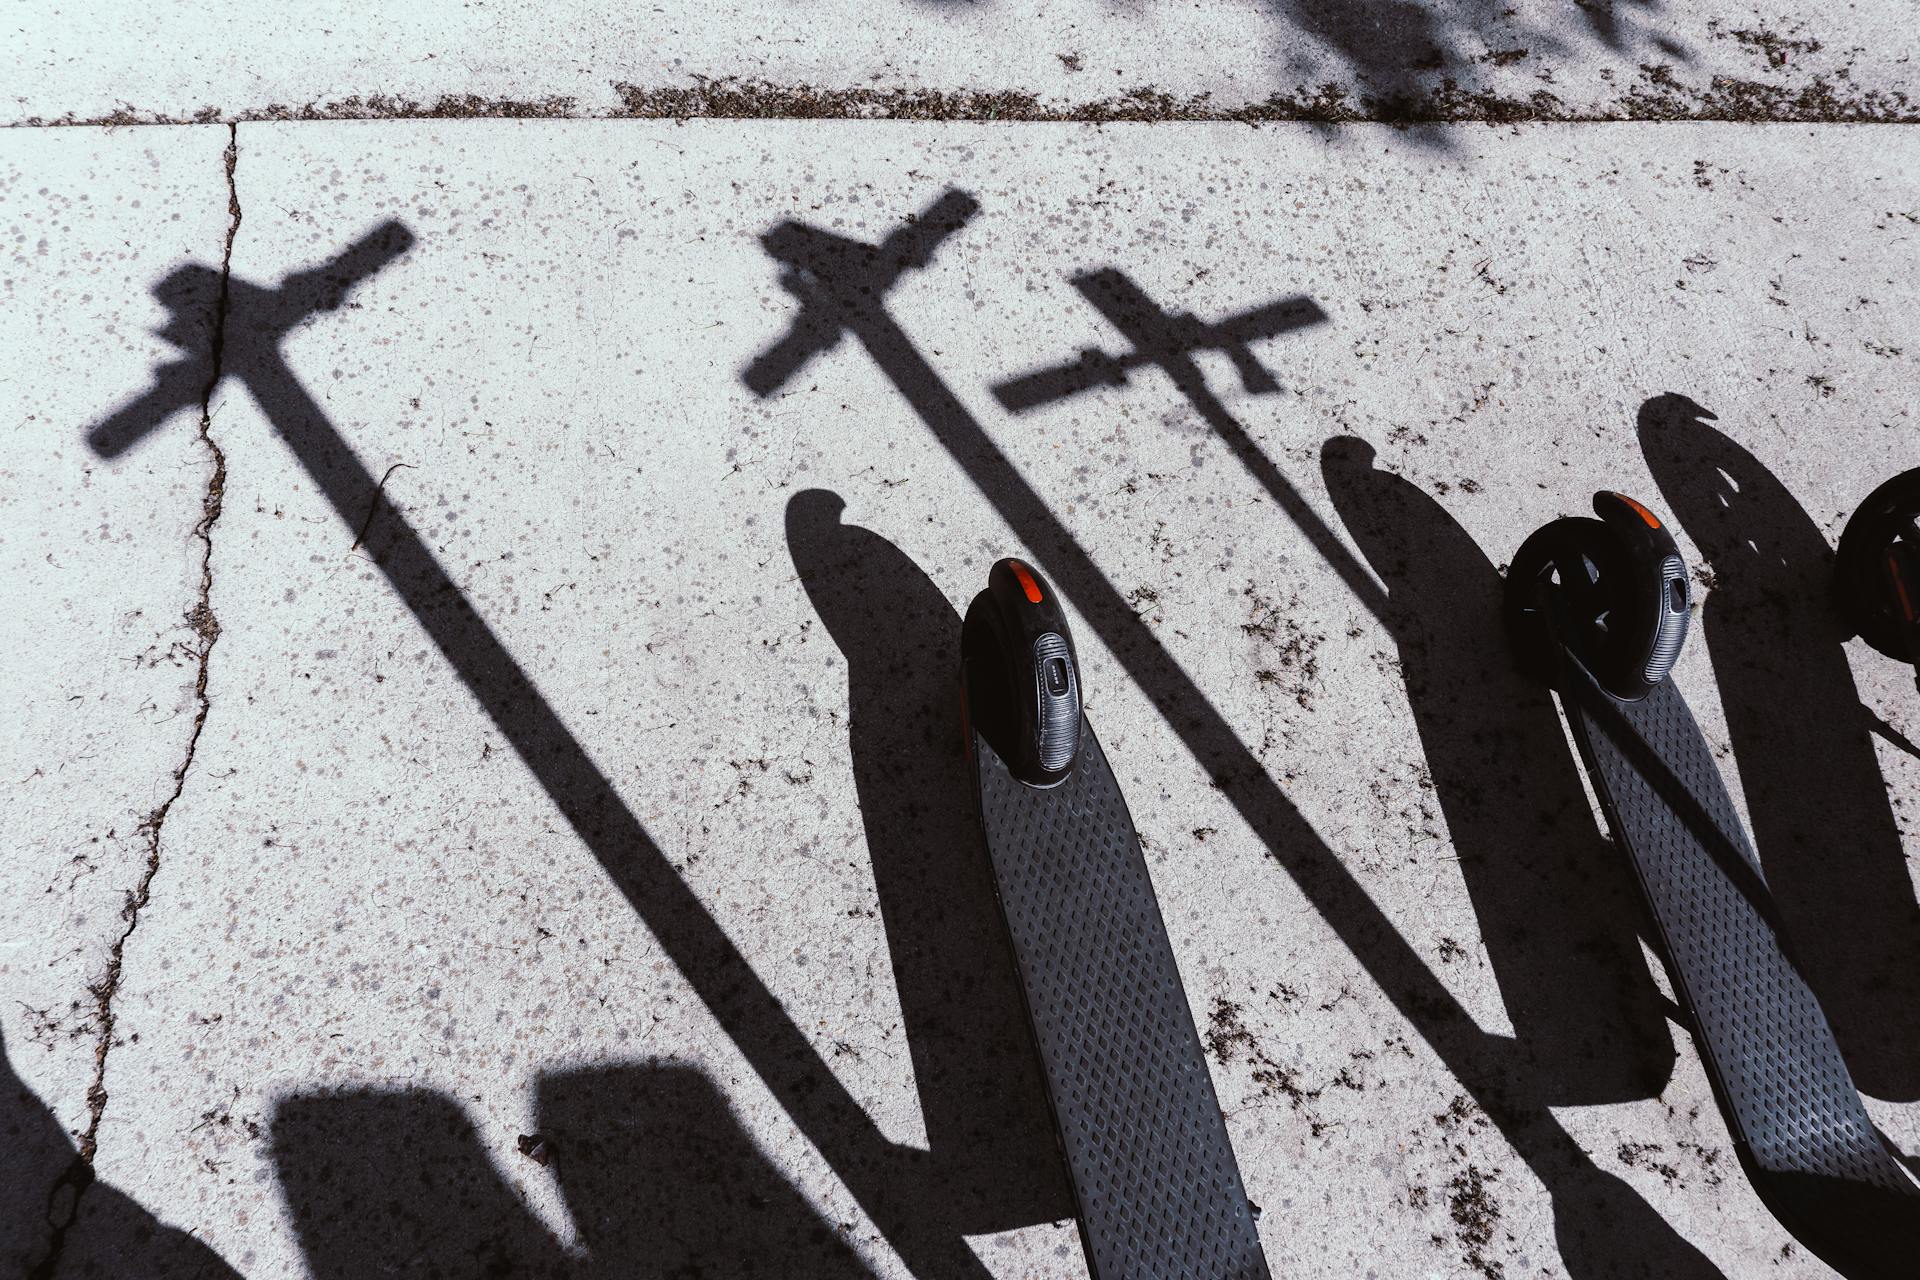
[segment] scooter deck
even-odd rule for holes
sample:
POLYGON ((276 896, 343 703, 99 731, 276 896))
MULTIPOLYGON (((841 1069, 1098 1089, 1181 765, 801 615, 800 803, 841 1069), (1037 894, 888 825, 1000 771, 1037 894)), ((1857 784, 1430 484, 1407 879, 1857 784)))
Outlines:
POLYGON ((1868 1117, 1824 1013, 1792 960, 1759 864, 1705 739, 1681 693, 1666 679, 1640 702, 1621 702, 1603 689, 1570 655, 1564 663, 1563 704, 1613 833, 1630 857, 1662 942, 1677 997, 1695 1025, 1700 1049, 1749 1178, 1774 1213, 1812 1250, 1849 1275, 1910 1275, 1920 1248, 1920 1187, 1891 1153, 1868 1117))
POLYGON ((974 734, 974 756, 982 818, 1000 904, 1007 924, 1074 1194, 1089 1268, 1096 1279, 1268 1280, 1269 1272, 1135 830, 1117 782, 1089 724, 1072 771, 1061 783, 1045 789, 1021 784, 983 736, 974 734))

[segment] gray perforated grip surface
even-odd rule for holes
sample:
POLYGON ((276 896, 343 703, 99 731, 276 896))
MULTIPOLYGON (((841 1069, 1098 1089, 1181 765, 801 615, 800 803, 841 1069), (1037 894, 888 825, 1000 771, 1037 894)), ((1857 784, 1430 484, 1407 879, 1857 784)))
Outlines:
MULTIPOLYGON (((1790 958, 1760 866, 1705 741, 1681 693, 1666 679, 1639 703, 1623 703, 1604 691, 1576 661, 1566 661, 1564 705, 1615 837, 1631 859, 1665 949, 1677 997, 1694 1022, 1699 1047, 1750 1180, 1775 1213, 1808 1247, 1850 1276, 1920 1275, 1920 1190, 1885 1146, 1866 1113, 1827 1020, 1790 958)), ((1846 875, 1842 851, 1836 851, 1834 875, 1846 875)))
POLYGON ((1045 790, 1020 783, 981 735, 974 734, 974 754, 983 824, 997 888, 1046 1079, 1091 1273, 1098 1280, 1264 1280, 1269 1274, 1157 902, 1124 799, 1089 724, 1072 773, 1045 790))

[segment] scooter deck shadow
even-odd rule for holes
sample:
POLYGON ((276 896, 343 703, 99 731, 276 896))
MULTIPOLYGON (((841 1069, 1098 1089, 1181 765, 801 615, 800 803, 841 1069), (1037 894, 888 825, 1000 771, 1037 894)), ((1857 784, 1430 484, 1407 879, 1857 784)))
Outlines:
POLYGON ((1055 787, 1041 789, 1018 782, 986 739, 974 734, 974 761, 987 846, 1074 1193, 1088 1264, 1097 1280, 1125 1277, 1206 1280, 1267 1280, 1269 1272, 1135 830, 1117 782, 1089 724, 1072 772, 1055 787))
POLYGON ((1622 702, 1604 690, 1578 661, 1563 662, 1562 702, 1612 830, 1629 856, 1658 930, 1679 1001, 1692 1018, 1709 1073, 1750 1181, 1775 1214, 1812 1250, 1850 1275, 1908 1275, 1920 1264, 1920 1189, 1884 1143, 1868 1116, 1824 1014, 1791 957, 1758 861, 1708 746, 1684 698, 1668 679, 1639 702, 1622 702))

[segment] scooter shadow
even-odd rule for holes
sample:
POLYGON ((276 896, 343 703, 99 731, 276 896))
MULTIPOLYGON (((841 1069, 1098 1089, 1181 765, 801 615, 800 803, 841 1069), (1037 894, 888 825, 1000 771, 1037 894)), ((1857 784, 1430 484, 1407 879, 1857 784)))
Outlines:
POLYGON ((1386 614, 1425 758, 1521 1056, 1520 1068, 1535 1077, 1531 1093, 1552 1106, 1612 1103, 1656 1097, 1671 1073, 1676 1053, 1665 1021, 1668 1005, 1649 975, 1637 941, 1645 913, 1626 869, 1599 834, 1547 688, 1516 671, 1503 629, 1502 574, 1443 508, 1414 484, 1373 466, 1374 450, 1358 438, 1336 438, 1323 446, 1322 465, 1329 491, 1350 533, 1389 592, 1386 614))
POLYGON ((1671 1075, 1677 1054, 1666 1020, 1672 1007, 1652 982, 1638 940, 1650 926, 1626 865, 1600 836, 1549 692, 1515 670, 1503 628, 1501 573, 1460 525, 1418 486, 1375 466, 1375 450, 1360 438, 1336 437, 1322 446, 1323 479, 1348 531, 1389 594, 1381 619, 1392 635, 1424 755, 1515 1038, 1488 1091, 1515 1100, 1514 1143, 1553 1199, 1557 1242, 1568 1276, 1583 1277, 1714 1277, 1720 1273, 1628 1185, 1568 1143, 1529 1143, 1526 1135, 1551 1123, 1548 1107, 1621 1103, 1657 1098, 1671 1075))
POLYGON ((15 1072, 0 1040, 0 1176, 0 1274, 34 1280, 57 1276, 189 1276, 217 1280, 240 1276, 211 1249, 189 1233, 166 1225, 121 1190, 96 1179, 91 1164, 81 1159, 56 1116, 15 1072))
POLYGON ((1702 623, 1758 855, 1803 975, 1822 1004, 1857 1085, 1871 1096, 1902 1102, 1920 1098, 1920 912, 1871 736, 1871 715, 1862 707, 1844 646, 1848 633, 1829 597, 1834 557, 1825 536, 1781 482, 1747 450, 1708 423, 1714 415, 1684 396, 1668 394, 1646 400, 1637 418, 1641 447, 1668 509, 1697 547, 1710 588, 1702 605, 1702 623))
POLYGON ((807 595, 848 663, 848 750, 929 1147, 956 1220, 970 1235, 1057 1220, 1073 1212, 976 815, 964 754, 958 687, 960 619, 945 595, 901 549, 871 531, 842 521, 845 502, 835 493, 810 489, 791 498, 785 517, 791 556, 807 595))
POLYGON ((298 1095, 279 1102, 271 1119, 272 1148, 291 1219, 315 1280, 356 1280, 375 1275, 556 1277, 801 1276, 856 1280, 873 1273, 753 1143, 710 1080, 694 1068, 660 1062, 548 1075, 538 1085, 538 1145, 522 1144, 527 1155, 520 1178, 553 1178, 565 1202, 577 1240, 566 1245, 529 1211, 509 1177, 495 1167, 470 1118, 453 1098, 427 1091, 362 1090, 298 1095))

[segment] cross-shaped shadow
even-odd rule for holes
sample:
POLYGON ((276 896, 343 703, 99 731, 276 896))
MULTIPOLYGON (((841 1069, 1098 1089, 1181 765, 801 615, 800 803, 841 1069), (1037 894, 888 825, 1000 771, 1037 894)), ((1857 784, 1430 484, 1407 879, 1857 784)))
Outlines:
POLYGON ((402 601, 766 1086, 916 1274, 986 1277, 961 1235, 1005 1229, 1054 1216, 1053 1205, 1009 1202, 1017 1192, 884 1137, 673 866, 589 755, 320 408, 281 355, 280 341, 293 327, 344 304, 350 291, 406 252, 414 238, 404 226, 389 221, 319 268, 293 273, 273 288, 231 278, 225 324, 207 324, 206 307, 220 294, 218 273, 202 266, 183 267, 155 290, 175 313, 163 333, 188 353, 159 370, 153 387, 93 428, 88 440, 102 457, 123 454, 180 409, 200 404, 221 379, 241 383, 402 601), (224 333, 223 347, 205 342, 211 332, 224 333), (955 1182, 966 1182, 969 1196, 955 1196, 955 1182))
POLYGON ((1098 385, 1125 386, 1130 370, 1147 366, 1160 367, 1204 414, 1215 401, 1192 354, 1213 349, 1229 356, 1248 394, 1274 394, 1281 385, 1252 352, 1251 343, 1329 321, 1324 311, 1308 297, 1286 298, 1212 324, 1189 313, 1173 313, 1160 310, 1142 289, 1118 269, 1106 268, 1074 275, 1070 282, 1133 346, 1132 351, 1116 356, 1096 348, 1087 349, 1073 362, 1019 377, 997 385, 993 392, 1002 405, 1015 413, 1077 394, 1098 385))
POLYGON ((993 387, 993 395, 1009 410, 1020 413, 1103 385, 1124 386, 1130 370, 1149 366, 1161 370, 1362 603, 1378 620, 1386 600, 1382 589, 1208 385, 1194 354, 1213 349, 1229 356, 1248 394, 1273 394, 1281 389, 1278 381, 1253 355, 1251 343, 1330 322, 1324 310, 1309 297, 1286 298, 1209 325, 1190 314, 1164 311, 1133 281, 1118 269, 1108 268, 1076 275, 1070 282, 1133 348, 1120 355, 1090 349, 1071 362, 1011 379, 993 387))
POLYGON ((808 360, 831 349, 843 333, 855 339, 1075 607, 1222 792, 1383 991, 1545 1185, 1552 1197, 1562 1257, 1575 1277, 1650 1273, 1674 1277, 1717 1276, 1718 1272, 1620 1179, 1596 1167, 1548 1109, 1558 1099, 1519 1058, 1512 1040, 1482 1031, 1236 735, 1230 725, 937 372, 887 308, 887 294, 908 268, 929 266, 935 251, 978 211, 978 203, 963 192, 949 191, 907 227, 872 245, 789 221, 763 235, 762 244, 782 268, 781 281, 802 305, 791 331, 743 370, 743 382, 760 397, 775 395, 808 360))

